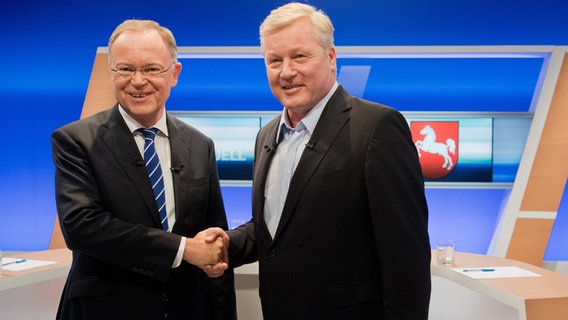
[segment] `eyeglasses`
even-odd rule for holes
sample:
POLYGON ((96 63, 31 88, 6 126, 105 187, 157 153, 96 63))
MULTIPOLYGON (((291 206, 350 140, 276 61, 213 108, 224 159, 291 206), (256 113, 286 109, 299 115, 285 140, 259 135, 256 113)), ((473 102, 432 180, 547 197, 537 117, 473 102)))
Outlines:
POLYGON ((157 77, 166 72, 177 62, 174 61, 168 68, 164 68, 157 66, 148 66, 140 68, 137 68, 133 66, 127 65, 120 65, 114 68, 109 69, 112 71, 123 77, 132 77, 135 75, 136 71, 140 71, 143 76, 150 77, 157 77))

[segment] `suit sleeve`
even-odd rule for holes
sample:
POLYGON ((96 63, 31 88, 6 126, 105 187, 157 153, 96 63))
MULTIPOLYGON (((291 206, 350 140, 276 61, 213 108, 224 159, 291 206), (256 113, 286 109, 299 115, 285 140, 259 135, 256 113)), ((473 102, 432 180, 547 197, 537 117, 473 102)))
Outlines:
MULTIPOLYGON (((101 182, 105 179, 109 179, 113 172, 110 165, 106 167, 102 164, 110 164, 108 158, 104 158, 91 139, 84 138, 86 129, 82 127, 76 126, 56 130, 52 135, 52 149, 55 168, 55 184, 57 208, 62 231, 67 245, 70 249, 134 272, 165 281, 169 273, 181 239, 179 235, 168 233, 156 228, 149 227, 143 224, 121 218, 109 211, 108 206, 101 194, 101 182), (108 169, 106 175, 101 168, 108 169)), ((122 204, 136 208, 141 205, 129 199, 118 199, 122 204)), ((115 188, 133 188, 129 185, 120 185, 115 188)))
POLYGON ((401 114, 392 109, 387 109, 374 128, 367 152, 365 168, 366 176, 366 184, 377 248, 381 263, 385 314, 387 319, 427 319, 431 284, 430 268, 431 254, 428 232, 428 210, 424 192, 424 184, 420 165, 407 122, 401 114))
POLYGON ((229 255, 229 260, 231 267, 237 267, 245 264, 254 262, 258 260, 256 244, 256 240, 253 220, 252 220, 234 229, 227 231, 230 238, 229 255))

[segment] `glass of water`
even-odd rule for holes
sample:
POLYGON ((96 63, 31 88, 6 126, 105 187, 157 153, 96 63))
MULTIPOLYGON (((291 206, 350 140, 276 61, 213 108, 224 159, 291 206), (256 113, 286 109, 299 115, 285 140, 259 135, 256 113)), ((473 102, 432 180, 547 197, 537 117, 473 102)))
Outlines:
POLYGON ((439 240, 441 241, 437 241, 437 263, 441 265, 452 265, 454 264, 455 256, 455 244, 453 240, 439 240))

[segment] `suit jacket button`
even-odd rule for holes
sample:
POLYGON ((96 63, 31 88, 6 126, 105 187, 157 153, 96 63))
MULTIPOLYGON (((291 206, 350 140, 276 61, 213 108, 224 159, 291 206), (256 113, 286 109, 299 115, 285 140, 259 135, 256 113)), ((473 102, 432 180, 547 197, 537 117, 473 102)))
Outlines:
POLYGON ((166 293, 162 293, 160 296, 160 300, 163 302, 168 302, 168 297, 166 293))
POLYGON ((278 255, 277 254, 276 250, 271 250, 269 253, 269 258, 274 258, 278 255))

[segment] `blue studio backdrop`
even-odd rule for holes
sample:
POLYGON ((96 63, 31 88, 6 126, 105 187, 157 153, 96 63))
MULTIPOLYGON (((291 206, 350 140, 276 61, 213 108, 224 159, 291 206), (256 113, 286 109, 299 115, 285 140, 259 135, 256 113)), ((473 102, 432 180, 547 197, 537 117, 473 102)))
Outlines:
MULTIPOLYGON (((223 0, 161 1, 23 1, 5 2, 0 13, 0 99, 4 116, 2 134, 3 149, 0 166, 0 249, 7 251, 43 250, 47 248, 56 214, 50 140, 51 132, 58 127, 79 118, 88 84, 97 47, 106 46, 109 35, 117 24, 128 18, 153 19, 172 30, 180 46, 258 46, 258 25, 270 10, 288 1, 235 1, 223 0)), ((448 46, 515 45, 568 45, 567 0, 484 0, 472 1, 438 0, 423 1, 415 0, 313 0, 308 2, 326 11, 336 27, 335 44, 339 46, 448 46)), ((455 60, 451 64, 438 66, 418 75, 419 66, 390 64, 384 67, 378 77, 379 89, 361 95, 406 112, 528 112, 541 62, 517 60, 504 71, 486 64, 483 74, 478 66, 455 60), (469 88, 441 85, 440 79, 470 75, 472 79, 484 79, 485 85, 473 85, 469 88)), ((508 188, 429 188, 427 192, 430 208, 431 239, 452 238, 458 243, 458 250, 479 253, 487 251, 504 200, 508 193, 508 188)), ((202 80, 213 86, 174 88, 167 107, 171 111, 277 111, 281 108, 271 96, 262 68, 251 67, 248 72, 245 64, 244 70, 202 80), (216 96, 215 83, 235 83, 223 96, 216 96)), ((248 190, 223 187, 229 220, 242 221, 249 215, 250 202, 248 190)), ((201 64, 192 65, 189 58, 180 77, 185 77, 205 66, 201 64)), ((553 250, 555 260, 568 260, 568 252, 553 250)), ((553 236, 551 245, 559 247, 563 237, 553 236)), ((220 63, 205 67, 226 69, 220 63)))

